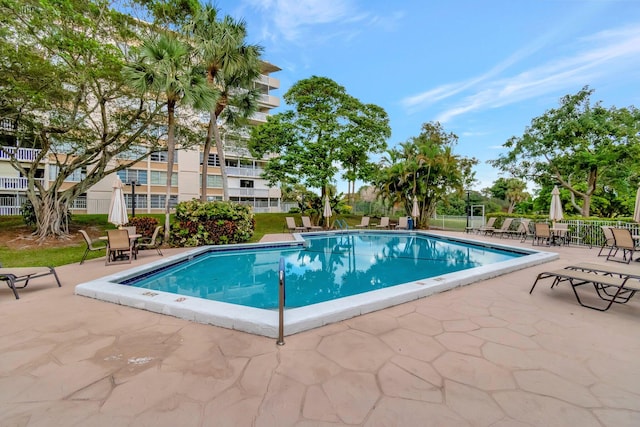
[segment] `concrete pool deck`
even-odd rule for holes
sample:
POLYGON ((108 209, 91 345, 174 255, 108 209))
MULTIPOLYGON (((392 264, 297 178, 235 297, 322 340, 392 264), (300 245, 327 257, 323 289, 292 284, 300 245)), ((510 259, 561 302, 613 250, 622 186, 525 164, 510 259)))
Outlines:
MULTIPOLYGON (((287 337, 285 346, 277 346, 274 339, 202 324, 74 295, 74 285, 130 268, 129 264, 105 267, 102 259, 57 268, 63 285, 60 289, 45 276, 21 291, 17 301, 8 287, 0 287, 0 425, 15 426, 251 426, 308 426, 355 425, 424 426, 640 426, 640 297, 602 313, 579 306, 568 285, 550 289, 548 282, 541 282, 532 295, 527 294, 537 273, 576 262, 605 262, 596 248, 552 247, 561 259, 287 337)), ((470 238, 530 248, 532 243, 466 234, 470 238)), ((159 256, 145 252, 133 265, 156 261, 159 256)), ((166 254, 181 252, 171 248, 166 254)))

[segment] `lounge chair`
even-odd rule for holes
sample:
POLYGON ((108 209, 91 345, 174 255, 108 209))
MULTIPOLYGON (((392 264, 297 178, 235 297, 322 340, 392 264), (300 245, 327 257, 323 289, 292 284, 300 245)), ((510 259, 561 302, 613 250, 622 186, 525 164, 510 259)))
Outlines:
POLYGON ((133 244, 129 238, 129 234, 127 230, 118 229, 118 230, 107 230, 108 238, 108 244, 107 244, 105 265, 108 265, 126 256, 127 263, 131 263, 134 254, 133 249, 133 244))
POLYGON ((19 299, 19 295, 17 289, 22 289, 28 286, 30 280, 35 278, 53 275, 59 287, 61 287, 60 281, 54 268, 52 267, 18 267, 14 268, 8 267, 6 268, 0 268, 0 280, 5 281, 13 293, 16 299, 19 299), (23 286, 18 286, 16 285, 21 282, 25 282, 23 286))
POLYGON ((531 226, 531 221, 528 219, 523 219, 520 224, 519 226, 518 233, 520 234, 521 238, 521 243, 527 242, 526 241, 529 236, 530 237, 534 238, 534 233, 531 229, 530 224, 531 226))
POLYGON ((297 226, 293 217, 285 217, 286 222, 286 226, 289 232, 298 232, 298 231, 302 232, 306 231, 306 228, 302 226, 297 226))
POLYGON ((395 228, 398 229, 403 229, 408 230, 408 218, 403 216, 398 218, 398 223, 395 228))
POLYGON ((500 235, 501 239, 504 235, 510 235, 515 231, 510 229, 512 223, 514 219, 512 218, 505 218, 500 228, 498 229, 494 229, 492 235, 500 235))
POLYGON ((627 303, 640 289, 640 275, 636 274, 626 274, 621 270, 617 271, 606 266, 593 268, 586 265, 579 265, 569 266, 563 269, 543 272, 538 275, 531 288, 529 293, 532 293, 538 281, 547 278, 553 278, 552 288, 563 282, 569 282, 579 304, 585 307, 600 311, 606 311, 615 303, 627 303), (580 297, 576 288, 586 284, 593 285, 599 298, 605 301, 605 305, 596 306, 584 303, 580 297), (612 287, 615 291, 611 292, 612 287))
POLYGON ((85 230, 78 230, 83 237, 87 245, 87 247, 79 264, 83 264, 87 257, 89 252, 94 251, 101 251, 105 249, 106 243, 104 240, 98 240, 100 239, 93 240, 90 238, 85 230))
POLYGON ((484 226, 482 226, 478 229, 478 233, 484 233, 485 235, 488 233, 492 233, 495 229, 494 225, 496 220, 496 217, 491 217, 484 226))
POLYGON ((374 227, 379 228, 387 229, 390 227, 389 222, 389 217, 381 217, 380 221, 381 222, 374 227))
POLYGON ((602 256, 602 252, 605 247, 607 247, 611 250, 614 246, 615 240, 613 233, 611 230, 612 226, 601 226, 605 239, 599 251, 598 256, 602 256))
POLYGON ((534 234, 532 244, 533 246, 537 242, 540 246, 541 242, 546 242, 546 245, 549 246, 551 242, 551 233, 549 225, 546 223, 534 223, 534 234))
POLYGON ((164 226, 156 226, 152 235, 149 239, 149 237, 142 238, 137 240, 136 247, 138 249, 154 249, 157 251, 158 255, 163 256, 163 255, 160 249, 162 234, 160 233, 164 226))
POLYGON ((366 216, 363 216, 361 219, 361 223, 354 226, 357 228, 369 228, 370 217, 366 216))
POLYGON ((606 259, 616 261, 629 263, 632 259, 633 254, 636 248, 634 240, 630 230, 622 228, 611 228, 614 238, 614 243, 609 252, 606 259), (615 257, 621 248, 622 250, 623 256, 622 260, 615 259, 615 257))
POLYGON ((320 226, 312 225, 310 218, 307 216, 303 216, 301 217, 302 219, 303 227, 308 231, 319 230, 324 229, 320 226))

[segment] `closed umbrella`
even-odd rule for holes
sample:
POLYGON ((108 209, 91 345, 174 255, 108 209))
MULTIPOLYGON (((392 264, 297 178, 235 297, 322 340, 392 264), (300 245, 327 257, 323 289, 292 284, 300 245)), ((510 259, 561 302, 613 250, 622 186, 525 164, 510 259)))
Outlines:
POLYGON ((123 191, 123 184, 118 176, 113 184, 113 190, 110 205, 108 221, 116 226, 120 226, 128 223, 128 217, 126 204, 123 191))
POLYGON ((332 215, 332 210, 330 204, 329 197, 327 194, 325 197, 323 213, 323 217, 325 218, 326 225, 328 229, 329 227, 329 219, 332 215))
POLYGON ((636 198, 634 213, 633 218, 634 221, 640 223, 640 186, 637 191, 636 198))
POLYGON ((555 221, 562 220, 563 216, 562 204, 560 198, 560 193, 558 187, 554 186, 552 193, 551 203, 549 216, 555 226, 555 221))
POLYGON ((414 196, 412 209, 411 216, 415 218, 419 217, 419 210, 418 201, 416 196, 414 196))

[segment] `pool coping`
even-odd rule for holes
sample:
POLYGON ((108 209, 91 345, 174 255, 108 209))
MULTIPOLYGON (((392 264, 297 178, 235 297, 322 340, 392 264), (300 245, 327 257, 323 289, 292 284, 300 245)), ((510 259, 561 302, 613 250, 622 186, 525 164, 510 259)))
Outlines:
MULTIPOLYGON (((165 265, 194 257, 204 252, 237 249, 297 246, 304 244, 305 240, 300 234, 294 234, 294 241, 199 247, 183 253, 77 285, 75 289, 75 294, 206 324, 210 324, 274 338, 278 336, 278 311, 255 308, 156 291, 114 283, 165 265)), ((482 247, 503 249, 528 254, 522 257, 426 279, 418 280, 382 289, 298 308, 286 309, 284 315, 284 335, 290 335, 410 301, 455 288, 558 259, 557 253, 511 246, 504 244, 472 240, 458 237, 444 236, 423 231, 340 230, 317 233, 305 233, 305 235, 386 233, 424 235, 442 240, 467 243, 482 247)))

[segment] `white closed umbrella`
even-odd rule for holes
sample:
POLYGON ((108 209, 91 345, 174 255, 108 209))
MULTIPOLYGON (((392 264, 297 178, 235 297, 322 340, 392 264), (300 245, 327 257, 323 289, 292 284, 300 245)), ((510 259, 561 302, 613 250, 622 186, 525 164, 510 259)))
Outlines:
POLYGON ((553 223, 556 221, 563 219, 563 213, 562 204, 560 198, 560 193, 558 187, 554 186, 552 193, 551 203, 549 216, 553 223))
POLYGON ((323 216, 325 219, 326 225, 328 229, 329 227, 329 219, 332 215, 332 210, 330 204, 329 197, 327 194, 325 197, 324 203, 323 216))
POLYGON ((415 218, 419 217, 419 208, 418 203, 417 196, 414 196, 413 200, 413 204, 411 216, 415 218))
POLYGON ((637 191, 634 211, 633 218, 634 221, 640 223, 640 186, 637 191))
POLYGON ((119 177, 117 177, 113 184, 113 190, 111 198, 108 221, 116 226, 120 226, 128 223, 128 217, 126 204, 123 191, 123 184, 119 177))

